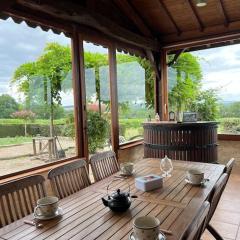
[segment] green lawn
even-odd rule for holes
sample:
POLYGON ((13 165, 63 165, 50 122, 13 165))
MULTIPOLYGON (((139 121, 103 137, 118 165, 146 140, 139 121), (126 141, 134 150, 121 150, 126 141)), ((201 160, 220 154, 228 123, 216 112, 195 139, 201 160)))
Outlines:
POLYGON ((32 141, 32 137, 16 136, 18 137, 12 137, 0 138, 0 146, 10 145, 19 144, 27 142, 31 142, 32 141))

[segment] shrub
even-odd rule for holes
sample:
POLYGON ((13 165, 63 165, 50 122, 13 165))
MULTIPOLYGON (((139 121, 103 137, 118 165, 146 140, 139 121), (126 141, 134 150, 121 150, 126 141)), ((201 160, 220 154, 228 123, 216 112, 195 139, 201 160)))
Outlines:
MULTIPOLYGON (((92 153, 96 152, 97 148, 101 148, 104 147, 105 142, 109 135, 109 125, 106 119, 101 116, 98 112, 88 111, 87 115, 88 123, 87 131, 88 137, 88 145, 90 153, 92 153)), ((69 114, 66 119, 66 123, 62 129, 62 135, 65 136, 72 137, 72 139, 75 135, 74 123, 74 119, 73 114, 69 114)))
POLYGON ((109 135, 108 128, 109 130, 109 125, 107 121, 107 120, 100 116, 100 114, 96 112, 89 111, 88 114, 88 126, 87 130, 88 138, 88 144, 90 153, 92 153, 96 152, 97 148, 102 148, 104 145, 109 135))

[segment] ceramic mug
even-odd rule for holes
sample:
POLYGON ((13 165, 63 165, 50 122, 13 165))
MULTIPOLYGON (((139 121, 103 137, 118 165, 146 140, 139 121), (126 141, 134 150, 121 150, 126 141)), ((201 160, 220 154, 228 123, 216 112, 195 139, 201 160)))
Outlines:
POLYGON ((122 173, 128 175, 132 175, 133 173, 134 168, 134 164, 130 162, 128 162, 120 164, 120 168, 122 173))
POLYGON ((141 240, 154 240, 158 239, 160 222, 158 218, 156 218, 153 216, 143 216, 136 218, 133 223, 133 229, 136 239, 141 240))
POLYGON ((201 184, 202 181, 203 183, 204 177, 204 173, 201 171, 197 169, 191 169, 187 171, 187 177, 189 181, 193 184, 201 184))
POLYGON ((49 196, 42 198, 37 201, 37 205, 34 210, 34 215, 38 217, 44 216, 45 217, 53 216, 56 212, 58 209, 59 203, 59 199, 57 197, 53 196, 49 196))

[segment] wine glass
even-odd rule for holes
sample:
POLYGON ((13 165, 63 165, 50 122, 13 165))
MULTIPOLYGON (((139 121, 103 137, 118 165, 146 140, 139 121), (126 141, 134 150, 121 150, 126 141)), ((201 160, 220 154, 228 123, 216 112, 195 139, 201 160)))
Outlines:
POLYGON ((163 172, 163 175, 161 176, 165 177, 169 177, 171 176, 170 172, 171 173, 173 169, 171 158, 170 160, 166 155, 163 159, 162 158, 160 164, 160 168, 163 172))

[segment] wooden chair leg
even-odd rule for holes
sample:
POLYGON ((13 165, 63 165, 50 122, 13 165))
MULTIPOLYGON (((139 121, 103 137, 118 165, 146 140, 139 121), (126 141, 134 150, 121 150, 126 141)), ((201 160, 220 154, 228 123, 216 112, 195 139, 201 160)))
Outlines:
POLYGON ((207 229, 212 235, 216 240, 224 240, 216 230, 209 224, 208 224, 206 228, 207 228, 207 229))

